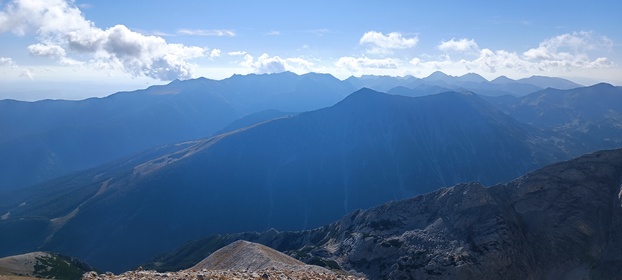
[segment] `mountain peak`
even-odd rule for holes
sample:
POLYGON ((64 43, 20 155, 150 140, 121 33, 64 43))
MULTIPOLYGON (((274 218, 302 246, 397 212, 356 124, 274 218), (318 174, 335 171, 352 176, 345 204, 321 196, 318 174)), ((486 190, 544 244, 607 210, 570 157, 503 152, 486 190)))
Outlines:
POLYGON ((470 72, 457 78, 461 81, 464 82, 474 82, 478 83, 483 82, 489 82, 485 78, 478 74, 470 72))
POLYGON ((423 79, 431 81, 447 80, 445 79, 450 78, 453 76, 448 75, 443 72, 439 71, 436 71, 434 72, 425 78, 423 79))
POLYGON ((506 76, 502 75, 492 80, 491 83, 496 84, 503 84, 516 82, 515 80, 511 79, 506 76))
POLYGON ((583 86, 566 79, 556 77, 552 77, 540 76, 535 75, 528 78, 519 79, 518 82, 529 83, 540 87, 545 88, 549 87, 559 89, 571 89, 581 87, 583 86))
POLYGON ((266 246, 256 243, 240 240, 232 243, 216 251, 190 269, 195 270, 209 269, 218 270, 240 270, 255 271, 273 268, 284 269, 299 266, 305 266, 304 263, 280 252, 266 246))

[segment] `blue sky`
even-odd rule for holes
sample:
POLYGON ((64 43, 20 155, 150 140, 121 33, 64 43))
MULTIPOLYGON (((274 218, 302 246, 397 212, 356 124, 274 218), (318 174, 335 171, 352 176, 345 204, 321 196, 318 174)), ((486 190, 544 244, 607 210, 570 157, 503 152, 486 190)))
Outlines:
POLYGON ((586 85, 602 80, 622 86, 622 20, 618 12, 622 10, 622 1, 305 1, 178 1, 0 0, 0 98, 31 100, 50 98, 79 99, 94 96, 104 96, 120 90, 133 90, 155 84, 163 84, 173 79, 187 79, 203 76, 219 80, 237 74, 291 71, 301 74, 312 71, 332 74, 339 78, 368 74, 424 77, 438 70, 454 76, 474 72, 490 79, 503 75, 516 79, 536 75, 565 77, 586 85))

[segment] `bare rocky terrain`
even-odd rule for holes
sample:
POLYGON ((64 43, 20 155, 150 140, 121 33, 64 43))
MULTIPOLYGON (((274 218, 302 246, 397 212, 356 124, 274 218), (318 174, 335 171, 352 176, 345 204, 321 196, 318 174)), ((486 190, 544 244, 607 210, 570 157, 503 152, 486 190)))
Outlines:
POLYGON ((118 275, 110 273, 102 274, 91 272, 83 274, 83 280, 102 280, 157 279, 196 279, 200 280, 207 279, 312 279, 367 279, 363 277, 353 276, 341 271, 332 271, 318 266, 308 265, 287 255, 260 244, 240 240, 218 250, 191 268, 186 270, 174 272, 166 272, 146 271, 141 268, 118 275))

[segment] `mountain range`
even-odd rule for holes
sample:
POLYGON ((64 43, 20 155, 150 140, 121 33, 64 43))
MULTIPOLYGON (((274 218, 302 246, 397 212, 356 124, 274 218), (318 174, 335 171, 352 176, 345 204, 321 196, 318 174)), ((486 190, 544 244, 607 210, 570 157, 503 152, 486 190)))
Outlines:
POLYGON ((598 149, 610 149, 622 146, 622 108, 617 104, 622 104, 622 87, 616 87, 609 84, 600 83, 589 87, 583 87, 570 90, 562 90, 549 88, 521 97, 506 96, 502 97, 482 97, 508 115, 519 121, 538 128, 557 132, 562 135, 566 135, 579 140, 582 146, 575 149, 580 153, 586 153, 598 149))
POLYGON ((621 185, 622 179, 622 149, 592 153, 566 162, 553 164, 527 174, 507 183, 486 187, 478 183, 464 183, 400 201, 391 202, 366 210, 358 210, 329 225, 306 231, 285 232, 273 230, 211 236, 204 239, 189 242, 177 250, 159 257, 145 267, 175 271, 191 266, 219 248, 238 240, 245 240, 261 243, 310 263, 364 273, 371 279, 617 279, 622 273, 622 243, 618 238, 622 233, 621 185))
POLYGON ((4 216, 0 223, 0 237, 4 250, 16 252, 40 248, 78 257, 96 266, 117 271, 185 241, 216 233, 267 229, 271 227, 290 230, 304 229, 322 225, 358 208, 365 208, 466 181, 479 181, 492 184, 505 181, 568 155, 547 142, 547 136, 510 118, 474 94, 452 92, 416 98, 386 94, 363 88, 332 107, 273 120, 225 134, 165 147, 101 167, 7 193, 0 209, 4 216), (36 227, 39 234, 17 240, 13 237, 31 227, 36 227), (122 256, 110 257, 128 246, 138 249, 122 256))
MULTIPOLYGON (((174 248, 185 242, 212 234, 265 230, 271 228, 282 230, 304 230, 327 224, 355 210, 404 199, 462 182, 478 182, 489 185, 505 182, 539 167, 603 147, 616 149, 622 141, 618 102, 621 88, 603 84, 564 90, 542 89, 524 96, 482 96, 456 84, 506 85, 518 83, 507 79, 489 82, 475 74, 453 77, 439 73, 423 79, 367 76, 340 81, 329 75, 281 73, 269 75, 237 75, 221 81, 202 79, 174 82, 140 91, 115 94, 107 98, 80 101, 0 102, 2 120, 0 128, 9 132, 1 137, 0 154, 4 156, 0 175, 0 256, 43 250, 74 256, 106 270, 121 271, 134 267, 154 255, 174 248), (396 86, 383 93, 368 88, 347 92, 366 83, 381 87, 396 86), (556 117, 541 119, 546 113, 556 117)), ((563 84, 563 80, 550 79, 539 79, 563 84)))
POLYGON ((333 105, 351 93, 363 87, 386 92, 395 87, 416 88, 420 89, 419 95, 466 89, 482 95, 522 95, 549 87, 564 88, 581 86, 560 78, 538 77, 516 80, 498 78, 490 82, 475 74, 454 77, 438 72, 426 78, 375 76, 352 77, 342 81, 330 75, 313 73, 298 75, 288 72, 275 74, 257 75, 236 75, 220 81, 201 78, 183 81, 174 81, 169 84, 130 92, 120 92, 104 98, 93 98, 80 101, 46 100, 34 102, 25 102, 0 99, 0 189, 13 189, 37 183, 76 171, 90 168, 158 146, 210 136, 219 131, 236 119, 267 110, 276 110, 284 112, 300 112, 314 110, 333 105))

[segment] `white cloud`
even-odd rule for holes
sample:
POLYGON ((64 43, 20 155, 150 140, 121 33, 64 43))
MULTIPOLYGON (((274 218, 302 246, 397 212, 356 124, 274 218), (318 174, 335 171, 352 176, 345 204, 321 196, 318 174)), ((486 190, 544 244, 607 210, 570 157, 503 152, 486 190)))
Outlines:
POLYGON ((16 63, 10 58, 4 57, 0 57, 0 66, 4 66, 17 67, 16 63))
POLYGON ((201 29, 179 29, 178 33, 183 35, 204 36, 218 36, 220 37, 225 36, 232 37, 237 36, 235 32, 231 30, 219 30, 213 29, 215 30, 201 29))
POLYGON ((328 29, 324 28, 320 29, 315 29, 303 31, 304 32, 312 33, 313 34, 319 37, 321 37, 328 33, 331 33, 332 31, 328 29))
POLYGON ((242 56, 247 54, 247 52, 245 51, 235 51, 231 52, 226 53, 230 56, 242 56))
POLYGON ((20 77, 24 77, 30 79, 30 80, 34 80, 34 76, 32 69, 27 69, 23 70, 20 74, 20 77))
POLYGON ((375 59, 364 57, 357 57, 359 58, 351 57, 342 57, 334 64, 340 68, 345 68, 352 72, 359 72, 364 69, 373 68, 380 69, 384 69, 397 68, 400 63, 399 59, 391 58, 375 59))
POLYGON ((594 34, 585 32, 563 34, 544 41, 536 48, 531 48, 521 54, 504 50, 493 50, 486 48, 480 49, 474 40, 463 39, 459 40, 453 39, 440 44, 436 47, 442 51, 466 52, 476 55, 476 58, 453 60, 447 55, 442 55, 436 58, 421 59, 417 57, 410 60, 413 70, 426 72, 440 70, 448 72, 454 71, 460 73, 468 72, 514 74, 520 73, 532 75, 537 74, 549 74, 554 73, 559 76, 569 72, 610 67, 614 64, 606 57, 599 56, 595 59, 590 58, 591 52, 610 48, 612 44, 608 38, 595 36, 594 34))
POLYGON ((267 33, 264 34, 266 35, 273 36, 277 36, 282 34, 280 33, 282 32, 274 30, 272 31, 271 31, 267 33))
POLYGON ((441 42, 437 47, 439 50, 447 52, 463 52, 470 53, 479 51, 479 48, 477 44, 473 39, 469 40, 465 38, 459 40, 451 39, 452 40, 441 42))
POLYGON ((539 44, 538 48, 532 48, 522 54, 527 60, 550 59, 566 59, 574 57, 581 54, 585 54, 596 49, 609 48, 612 46, 612 41, 606 37, 597 37, 592 32, 581 32, 567 33, 550 38, 539 44))
MULTIPOLYGON (((88 65, 105 69, 121 69, 134 76, 145 76, 162 80, 183 79, 192 78, 191 72, 194 66, 189 60, 205 56, 206 52, 205 48, 167 43, 162 37, 154 36, 148 36, 130 30, 122 25, 117 25, 107 29, 101 29, 85 18, 72 0, 13 0, 7 4, 4 10, 0 12, 0 32, 11 32, 20 36, 32 32, 36 32, 39 43, 29 46, 29 51, 35 55, 54 57, 63 65, 88 65), (83 61, 75 57, 80 57, 83 61)), ((229 35, 227 31, 223 31, 225 35, 229 35)))
POLYGON ((392 49, 403 49, 415 47, 418 42, 418 37, 405 38, 401 33, 397 32, 392 32, 386 35, 380 32, 370 31, 365 33, 359 40, 359 44, 363 45, 368 44, 374 46, 367 52, 374 53, 379 53, 383 54, 390 53, 392 49))
POLYGON ((278 73, 288 71, 299 73, 303 73, 312 71, 313 63, 304 59, 300 58, 282 58, 278 56, 270 57, 268 54, 264 53, 255 60, 253 56, 247 53, 244 57, 244 61, 240 65, 245 67, 252 68, 254 73, 260 74, 271 73, 278 73))
POLYGON ((532 67, 542 71, 549 71, 553 70, 568 71, 581 68, 599 68, 608 67, 614 64, 608 58, 604 57, 599 57, 593 60, 589 58, 592 53, 599 50, 609 50, 613 44, 609 38, 602 36, 597 36, 591 32, 583 32, 576 32, 559 35, 548 39, 540 43, 538 47, 529 49, 522 54, 525 61, 528 61, 532 67))
POLYGON ((221 56, 221 50, 219 49, 212 49, 210 53, 209 57, 213 59, 213 58, 221 56))
POLYGON ((57 45, 45 45, 41 44, 37 43, 39 44, 35 44, 28 46, 28 49, 31 54, 39 56, 52 57, 54 58, 65 57, 66 53, 64 49, 61 47, 57 45))

